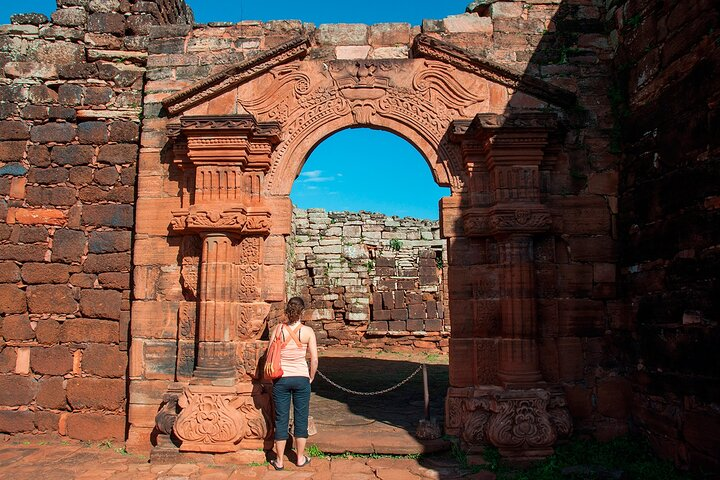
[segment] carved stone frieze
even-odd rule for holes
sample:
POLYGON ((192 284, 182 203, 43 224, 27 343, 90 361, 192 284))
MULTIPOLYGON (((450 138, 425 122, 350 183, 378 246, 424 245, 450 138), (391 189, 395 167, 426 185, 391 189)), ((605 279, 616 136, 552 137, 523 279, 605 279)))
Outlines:
POLYGON ((256 302, 254 303, 241 303, 237 304, 237 312, 238 320, 237 324, 238 330, 237 335, 240 340, 258 339, 263 332, 271 305, 265 302, 256 302))
POLYGON ((171 222, 171 227, 174 231, 183 232, 202 232, 219 231, 250 235, 259 234, 263 235, 269 233, 271 227, 270 212, 248 212, 239 206, 225 210, 220 210, 195 208, 173 211, 173 218, 171 222))
POLYGON ((465 234, 471 236, 492 236, 505 233, 540 233, 548 230, 552 222, 552 218, 549 212, 540 205, 529 205, 524 208, 519 205, 517 209, 501 208, 480 208, 468 209, 463 215, 463 223, 465 234))
POLYGON ((181 280, 184 293, 192 300, 197 298, 198 282, 198 271, 201 251, 202 249, 200 238, 195 235, 188 235, 183 237, 180 250, 181 262, 181 280))

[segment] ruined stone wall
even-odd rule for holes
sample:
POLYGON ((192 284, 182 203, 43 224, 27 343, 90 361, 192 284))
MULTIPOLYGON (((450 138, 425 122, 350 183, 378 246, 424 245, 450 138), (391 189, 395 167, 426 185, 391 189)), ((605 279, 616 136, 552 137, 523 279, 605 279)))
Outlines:
POLYGON ((190 13, 182 2, 162 2, 167 9, 162 13, 155 2, 104 0, 58 0, 58 9, 49 21, 44 15, 15 15, 11 25, 0 26, 0 316, 0 433, 55 431, 80 439, 125 438, 128 334, 130 311, 131 230, 133 226, 136 173, 148 29, 151 25, 187 20, 190 13))
POLYGON ((299 295, 309 301, 304 315, 307 324, 315 329, 319 345, 339 345, 396 350, 431 349, 447 352, 450 326, 444 317, 447 306, 443 267, 446 261, 445 242, 439 238, 439 223, 432 221, 393 217, 365 212, 327 212, 321 209, 294 209, 293 231, 288 240, 288 297, 299 295))
POLYGON ((662 454, 680 463, 713 469, 720 465, 720 415, 717 407, 720 396, 720 278, 720 118, 717 110, 720 100, 720 22, 717 2, 702 0, 690 2, 646 2, 633 0, 618 2, 609 14, 613 46, 617 49, 615 63, 617 82, 613 94, 618 122, 618 140, 623 142, 621 213, 619 232, 622 238, 621 275, 630 310, 617 327, 627 331, 632 343, 625 343, 628 366, 634 380, 633 420, 662 454))

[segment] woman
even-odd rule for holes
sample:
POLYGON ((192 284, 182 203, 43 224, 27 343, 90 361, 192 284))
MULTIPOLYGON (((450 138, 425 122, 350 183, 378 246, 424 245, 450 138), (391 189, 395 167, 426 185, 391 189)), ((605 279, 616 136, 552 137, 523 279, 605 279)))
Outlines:
POLYGON ((300 316, 304 308, 304 301, 299 297, 293 297, 288 302, 286 308, 286 321, 275 327, 270 336, 271 342, 278 334, 286 345, 281 351, 281 366, 284 374, 274 382, 272 395, 275 407, 275 449, 277 457, 269 462, 277 470, 283 470, 284 453, 288 435, 290 401, 292 400, 294 411, 294 439, 296 447, 298 467, 303 467, 310 463, 310 459, 305 454, 305 448, 308 436, 308 421, 311 384, 317 371, 318 361, 316 336, 312 328, 302 325, 300 316), (308 352, 310 356, 309 369, 306 358, 308 352))

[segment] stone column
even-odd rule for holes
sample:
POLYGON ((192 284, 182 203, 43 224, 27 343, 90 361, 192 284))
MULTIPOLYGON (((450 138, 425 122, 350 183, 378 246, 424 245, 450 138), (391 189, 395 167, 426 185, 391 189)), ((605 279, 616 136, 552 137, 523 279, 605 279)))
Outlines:
POLYGON ((501 274, 501 329, 502 339, 500 343, 498 376, 504 386, 523 387, 536 385, 542 378, 539 367, 538 352, 536 341, 537 330, 533 256, 533 241, 531 235, 513 234, 499 240, 499 250, 501 274))
POLYGON ((543 115, 521 115, 513 119, 494 115, 478 115, 472 122, 457 126, 455 140, 462 146, 465 165, 471 178, 471 189, 482 190, 470 192, 471 206, 462 212, 465 236, 483 238, 496 246, 500 327, 497 349, 497 373, 492 384, 482 384, 460 389, 449 389, 447 405, 447 421, 462 438, 465 448, 471 452, 488 444, 496 446, 504 456, 528 459, 551 455, 556 440, 571 433, 572 427, 562 391, 545 383, 540 372, 537 339, 538 334, 533 250, 534 236, 549 232, 552 223, 550 213, 542 202, 540 187, 540 171, 550 131, 555 127, 553 118, 543 115))
POLYGON ((250 115, 220 117, 199 116, 182 118, 168 129, 174 139, 173 160, 183 173, 181 210, 174 211, 171 229, 182 234, 201 238, 200 252, 190 260, 183 259, 183 280, 185 288, 196 293, 197 326, 194 340, 197 348, 194 370, 177 401, 180 410, 172 430, 181 443, 178 450, 219 453, 266 446, 271 427, 269 423, 269 397, 256 377, 258 358, 264 347, 257 339, 263 330, 270 307, 261 297, 262 254, 265 238, 270 233, 271 213, 262 196, 263 182, 274 146, 279 142, 279 126, 273 123, 259 124, 250 115))

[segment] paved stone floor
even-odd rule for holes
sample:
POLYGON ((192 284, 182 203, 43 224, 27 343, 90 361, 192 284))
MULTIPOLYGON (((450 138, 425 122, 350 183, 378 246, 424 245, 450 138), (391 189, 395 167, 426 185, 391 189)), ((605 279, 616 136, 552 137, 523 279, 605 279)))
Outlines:
POLYGON ((0 479, 15 480, 83 480, 124 479, 173 480, 287 479, 342 480, 421 480, 426 479, 443 480, 480 478, 462 469, 448 454, 442 454, 415 459, 403 458, 313 458, 308 467, 298 468, 287 459, 285 471, 275 471, 260 458, 255 461, 248 461, 217 464, 198 463, 157 465, 149 463, 146 457, 125 454, 121 447, 107 444, 87 444, 43 437, 0 438, 0 479))

